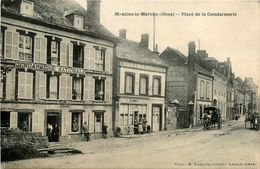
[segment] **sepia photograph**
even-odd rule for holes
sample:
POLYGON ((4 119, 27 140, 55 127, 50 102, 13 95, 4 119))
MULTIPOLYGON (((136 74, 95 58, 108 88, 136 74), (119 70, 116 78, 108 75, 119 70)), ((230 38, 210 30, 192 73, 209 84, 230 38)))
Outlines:
POLYGON ((260 34, 260 0, 184 0, 13 0, 1 0, 0 90, 1 148, 1 169, 8 169, 124 169, 142 169, 155 168, 184 169, 260 169, 260 34))

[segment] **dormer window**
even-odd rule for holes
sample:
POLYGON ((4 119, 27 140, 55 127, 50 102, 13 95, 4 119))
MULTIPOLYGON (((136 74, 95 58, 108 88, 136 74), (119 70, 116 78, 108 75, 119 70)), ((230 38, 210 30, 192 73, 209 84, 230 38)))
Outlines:
POLYGON ((78 29, 83 29, 83 16, 77 15, 75 13, 74 18, 74 27, 78 29))
POLYGON ((27 16, 31 16, 32 18, 33 14, 33 2, 28 1, 24 0, 22 0, 21 4, 20 13, 23 15, 27 16))

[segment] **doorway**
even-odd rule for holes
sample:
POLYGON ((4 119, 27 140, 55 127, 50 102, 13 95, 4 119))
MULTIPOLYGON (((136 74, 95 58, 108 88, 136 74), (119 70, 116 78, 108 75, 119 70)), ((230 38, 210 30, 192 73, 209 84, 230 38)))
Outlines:
POLYGON ((104 124, 104 113, 102 112, 95 112, 94 117, 95 117, 94 122, 94 130, 95 134, 97 132, 102 132, 102 127, 104 124))
POLYGON ((153 105, 152 108, 152 131, 161 131, 162 129, 162 106, 160 105, 153 105))
POLYGON ((46 120, 47 118, 46 131, 48 138, 49 142, 57 142, 59 141, 59 137, 61 132, 60 133, 61 129, 61 122, 60 113, 58 113, 48 112, 47 115, 46 120))

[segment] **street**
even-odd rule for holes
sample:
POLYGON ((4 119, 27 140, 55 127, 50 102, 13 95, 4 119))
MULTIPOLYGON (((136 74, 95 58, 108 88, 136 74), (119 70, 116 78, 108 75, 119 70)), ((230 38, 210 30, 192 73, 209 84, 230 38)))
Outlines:
POLYGON ((203 129, 199 130, 185 131, 180 132, 174 131, 170 131, 153 134, 149 134, 133 138, 112 138, 105 140, 97 140, 90 142, 84 142, 70 143, 63 146, 72 147, 82 151, 84 154, 74 155, 64 155, 56 157, 51 157, 39 159, 34 159, 9 162, 5 162, 2 164, 2 168, 84 168, 182 168, 180 169, 189 168, 216 168, 223 169, 221 168, 244 169, 249 168, 260 169, 260 131, 256 131, 244 128, 243 118, 239 122, 231 124, 224 124, 221 130, 216 130, 204 131, 203 129))

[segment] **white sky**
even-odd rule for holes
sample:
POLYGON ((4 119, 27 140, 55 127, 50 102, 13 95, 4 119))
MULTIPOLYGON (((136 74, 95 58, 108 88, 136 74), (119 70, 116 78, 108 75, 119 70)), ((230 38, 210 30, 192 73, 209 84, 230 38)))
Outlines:
MULTIPOLYGON (((182 53, 187 54, 187 45, 189 41, 195 41, 198 50, 198 41, 200 38, 200 49, 206 49, 210 57, 214 57, 220 61, 224 61, 227 57, 231 57, 232 66, 236 76, 245 77, 253 77, 260 87, 260 2, 248 1, 239 2, 229 1, 217 1, 211 2, 203 1, 193 1, 149 0, 101 0, 101 23, 113 33, 118 36, 118 30, 122 28, 127 28, 127 39, 133 40, 139 42, 141 33, 149 33, 150 37, 150 49, 152 49, 153 31, 153 17, 149 16, 115 16, 115 12, 172 12, 176 13, 187 12, 230 12, 235 12, 238 16, 173 16, 160 16, 156 17, 156 42, 159 47, 160 53, 168 46, 179 49, 182 53)), ((76 0, 84 7, 86 7, 86 0, 76 0)))

